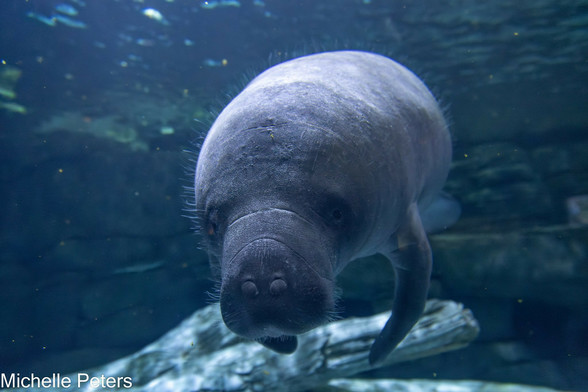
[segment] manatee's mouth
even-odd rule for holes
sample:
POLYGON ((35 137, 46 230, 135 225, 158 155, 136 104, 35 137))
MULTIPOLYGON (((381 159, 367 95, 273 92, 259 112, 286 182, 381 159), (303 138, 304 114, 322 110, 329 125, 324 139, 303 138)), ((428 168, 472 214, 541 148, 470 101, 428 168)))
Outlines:
POLYGON ((299 330, 295 331, 293 330, 285 331, 272 325, 267 325, 269 326, 261 327, 260 331, 263 335, 253 340, 262 341, 268 339, 277 339, 286 337, 291 335, 300 334, 299 330))
POLYGON ((260 339, 257 341, 266 347, 271 349, 279 353, 286 354, 292 353, 296 350, 297 346, 297 336, 290 336, 284 335, 277 338, 266 338, 260 339))
POLYGON ((279 249, 289 250, 285 245, 270 238, 264 238, 253 241, 233 261, 241 267, 237 276, 224 278, 221 288, 221 312, 226 325, 231 330, 241 336, 263 342, 269 340, 282 340, 308 331, 329 321, 329 317, 334 308, 334 297, 333 282, 319 276, 298 253, 292 253, 288 256, 268 260, 263 257, 250 257, 250 248, 266 248, 262 251, 255 250, 255 253, 267 254, 268 243, 279 249))
POLYGON ((288 245, 284 239, 265 235, 252 240, 238 250, 223 267, 221 291, 221 312, 225 323, 230 330, 243 337, 259 340, 264 345, 269 341, 274 346, 279 341, 287 341, 292 339, 292 335, 298 335, 327 322, 334 307, 333 281, 322 277, 313 265, 328 262, 320 258, 320 252, 306 251, 312 259, 308 259, 288 245))

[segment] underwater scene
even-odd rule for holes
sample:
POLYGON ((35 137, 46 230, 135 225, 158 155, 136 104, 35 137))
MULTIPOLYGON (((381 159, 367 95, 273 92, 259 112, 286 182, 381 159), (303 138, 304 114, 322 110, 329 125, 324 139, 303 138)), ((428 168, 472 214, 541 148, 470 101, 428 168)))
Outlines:
POLYGON ((461 391, 588 391, 588 0, 436 0, 2 0, 0 12, 0 389, 20 391, 461 391))

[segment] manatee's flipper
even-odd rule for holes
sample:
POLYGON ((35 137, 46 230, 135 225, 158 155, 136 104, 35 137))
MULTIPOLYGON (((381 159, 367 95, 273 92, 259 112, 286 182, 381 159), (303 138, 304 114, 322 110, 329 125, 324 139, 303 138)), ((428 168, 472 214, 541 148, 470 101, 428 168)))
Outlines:
POLYGON ((369 361, 372 365, 382 362, 404 338, 419 318, 425 306, 429 284, 432 265, 432 257, 430 247, 420 219, 417 206, 414 202, 410 207, 405 220, 401 225, 395 238, 391 239, 390 249, 386 256, 391 260, 395 273, 395 295, 391 316, 383 329, 372 345, 369 356, 369 361))
POLYGON ((461 206, 457 200, 446 192, 439 192, 431 202, 425 207, 419 207, 419 213, 423 227, 426 233, 436 233, 444 230, 456 223, 461 214, 461 206))
POLYGON ((280 337, 275 338, 271 337, 266 337, 258 341, 262 344, 262 345, 272 350, 281 354, 291 354, 296 350, 297 346, 297 336, 289 336, 285 335, 280 337))

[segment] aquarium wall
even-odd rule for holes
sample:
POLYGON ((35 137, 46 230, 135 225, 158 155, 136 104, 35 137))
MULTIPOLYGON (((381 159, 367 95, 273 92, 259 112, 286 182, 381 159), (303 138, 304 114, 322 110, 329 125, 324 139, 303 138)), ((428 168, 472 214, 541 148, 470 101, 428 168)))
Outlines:
MULTIPOLYGON (((445 190, 459 201, 463 213, 455 226, 429 236, 435 261, 429 297, 458 301, 470 308, 480 324, 480 336, 465 349, 367 372, 361 377, 388 378, 466 379, 538 385, 563 390, 588 389, 588 120, 588 2, 582 0, 496 1, 482 3, 470 0, 416 1, 353 0, 319 1, 69 0, 71 1, 3 1, 0 8, 0 303, 0 373, 64 374, 108 363, 138 350, 162 336, 195 311, 215 302, 216 283, 201 245, 201 229, 193 216, 193 174, 200 145, 214 117, 251 78, 270 66, 293 57, 321 51, 348 49, 379 52, 400 62, 420 76, 441 103, 453 138, 453 161, 445 190)), ((339 276, 341 317, 368 316, 391 308, 395 274, 384 258, 376 256, 354 262, 339 276)))

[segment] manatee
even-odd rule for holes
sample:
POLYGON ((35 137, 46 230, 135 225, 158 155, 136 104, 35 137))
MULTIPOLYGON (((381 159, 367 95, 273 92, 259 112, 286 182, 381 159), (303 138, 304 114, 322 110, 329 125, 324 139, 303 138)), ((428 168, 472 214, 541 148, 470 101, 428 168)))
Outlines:
POLYGON ((212 267, 220 276, 220 304, 223 321, 231 331, 281 353, 293 353, 297 346, 297 336, 331 320, 336 308, 335 277, 352 260, 379 253, 390 259, 395 273, 395 294, 391 316, 371 347, 369 358, 371 364, 380 363, 400 343, 421 315, 427 296, 432 264, 432 256, 425 227, 445 227, 457 219, 459 206, 441 190, 448 174, 452 151, 450 136, 444 117, 434 97, 419 78, 397 62, 378 54, 356 51, 335 51, 304 56, 271 67, 252 80, 221 112, 212 125, 201 147, 195 170, 195 207, 212 267))

